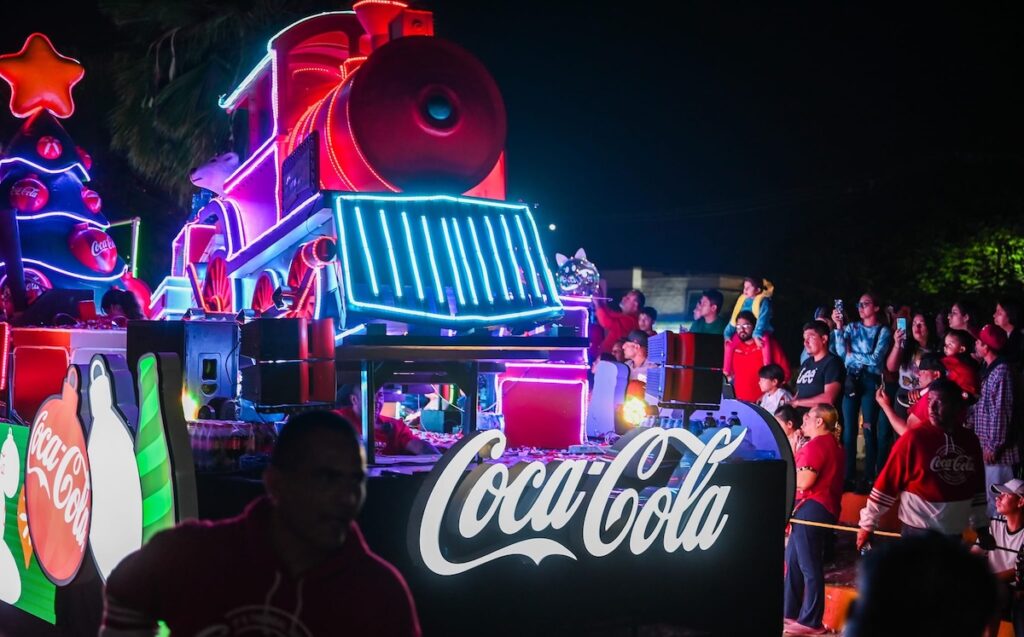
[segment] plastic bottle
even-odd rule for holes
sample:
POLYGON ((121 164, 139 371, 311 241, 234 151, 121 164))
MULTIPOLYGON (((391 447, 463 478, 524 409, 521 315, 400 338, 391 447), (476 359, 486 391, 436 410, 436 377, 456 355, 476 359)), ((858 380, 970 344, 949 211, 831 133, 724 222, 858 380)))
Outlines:
POLYGON ((717 425, 720 428, 728 428, 729 426, 728 422, 725 416, 721 415, 719 418, 717 425))
POLYGON ((741 422, 738 416, 738 412, 732 411, 728 420, 728 425, 731 429, 731 427, 740 426, 741 422))
POLYGON ((703 430, 714 428, 716 425, 716 421, 711 411, 706 413, 703 423, 703 430))

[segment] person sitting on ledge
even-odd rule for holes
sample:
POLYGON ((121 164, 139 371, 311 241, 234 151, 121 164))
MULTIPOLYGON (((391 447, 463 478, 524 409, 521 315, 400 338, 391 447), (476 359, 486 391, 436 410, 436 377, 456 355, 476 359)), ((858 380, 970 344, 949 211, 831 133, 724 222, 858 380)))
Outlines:
POLYGON ((312 411, 291 418, 282 429, 263 479, 268 494, 251 502, 240 516, 216 522, 192 520, 160 533, 116 567, 106 584, 104 615, 99 637, 129 637, 158 635, 158 620, 165 623, 173 635, 288 635, 321 636, 343 634, 388 637, 419 637, 421 632, 414 602, 402 574, 369 549, 356 521, 366 496, 366 462, 356 432, 339 416, 327 411, 312 411))
MULTIPOLYGON (((382 400, 379 394, 375 402, 374 436, 376 448, 384 455, 410 454, 415 455, 440 453, 437 449, 417 436, 402 419, 390 418, 381 414, 382 400)), ((334 412, 347 420, 355 429, 357 433, 361 432, 362 422, 362 390, 359 384, 346 384, 340 386, 336 395, 337 403, 341 406, 334 412)))

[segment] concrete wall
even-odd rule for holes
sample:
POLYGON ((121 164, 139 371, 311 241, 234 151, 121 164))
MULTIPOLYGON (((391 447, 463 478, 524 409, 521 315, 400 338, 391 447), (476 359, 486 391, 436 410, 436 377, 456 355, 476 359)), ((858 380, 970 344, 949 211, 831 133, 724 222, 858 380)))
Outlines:
POLYGON ((717 273, 676 275, 637 268, 626 270, 601 271, 601 276, 607 280, 610 295, 615 302, 629 289, 637 288, 644 292, 648 305, 658 310, 659 318, 656 326, 657 330, 678 330, 680 323, 687 324, 692 320, 692 311, 700 297, 702 291, 709 288, 719 288, 725 297, 723 312, 728 316, 742 289, 743 276, 717 273))

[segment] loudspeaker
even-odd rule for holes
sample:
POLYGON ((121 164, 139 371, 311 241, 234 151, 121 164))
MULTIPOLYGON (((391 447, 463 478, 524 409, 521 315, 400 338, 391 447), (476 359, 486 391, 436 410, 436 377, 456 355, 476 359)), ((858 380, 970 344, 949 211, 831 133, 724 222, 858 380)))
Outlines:
POLYGON ((716 405, 720 403, 722 394, 722 375, 720 370, 655 366, 647 370, 646 392, 659 398, 660 402, 672 402, 709 405, 716 405))
POLYGON ((128 322, 127 339, 127 359, 129 368, 134 375, 139 358, 147 353, 176 353, 182 362, 184 390, 202 407, 215 399, 233 400, 238 397, 238 366, 239 326, 233 321, 194 320, 190 321, 154 321, 138 320, 128 322))
POLYGON ((667 331, 650 338, 648 342, 648 357, 652 364, 661 365, 678 365, 701 368, 718 369, 723 368, 724 350, 724 343, 720 336, 708 334, 676 333, 667 331))
POLYGON ((275 318, 261 318, 242 325, 241 336, 241 354, 257 361, 291 361, 308 359, 308 332, 306 319, 300 318, 289 319, 275 318))
POLYGON ((302 405, 309 402, 309 363, 302 361, 256 364, 242 369, 242 397, 261 407, 302 405))

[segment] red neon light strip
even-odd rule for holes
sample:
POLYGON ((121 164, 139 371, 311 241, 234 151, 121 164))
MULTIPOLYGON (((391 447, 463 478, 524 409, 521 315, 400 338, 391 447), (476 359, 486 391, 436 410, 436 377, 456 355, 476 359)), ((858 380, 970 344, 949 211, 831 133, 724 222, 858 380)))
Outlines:
POLYGON ((346 101, 345 110, 346 123, 351 141, 352 146, 356 152, 357 155, 364 165, 369 171, 383 186, 396 193, 400 192, 400 189, 391 184, 377 173, 365 158, 355 137, 351 122, 350 113, 350 109, 351 101, 346 101))
POLYGON ((325 136, 328 148, 328 156, 336 174, 351 191, 358 191, 342 169, 335 155, 334 146, 330 123, 332 120, 337 97, 340 93, 341 89, 346 85, 344 81, 332 92, 324 125, 326 130, 325 136))
POLYGON ((0 325, 0 358, 0 386, 0 390, 5 389, 7 381, 10 340, 10 325, 3 321, 0 325))

